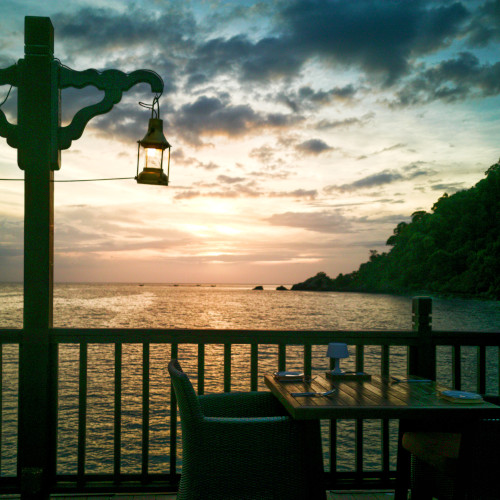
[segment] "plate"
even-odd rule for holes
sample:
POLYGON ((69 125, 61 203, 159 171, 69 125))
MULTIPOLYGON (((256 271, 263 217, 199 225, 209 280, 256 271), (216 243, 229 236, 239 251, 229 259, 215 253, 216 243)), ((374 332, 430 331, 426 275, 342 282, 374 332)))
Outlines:
POLYGON ((445 390, 440 393, 441 396, 446 399, 455 402, 482 402, 483 400, 482 396, 479 394, 471 392, 455 390, 445 390))
POLYGON ((300 377, 304 375, 302 372, 294 371, 279 371, 274 373, 275 376, 286 377, 290 376, 291 377, 300 377))
POLYGON ((304 373, 296 371, 279 371, 274 373, 274 378, 279 381, 284 382, 288 382, 286 381, 292 382, 303 381, 304 379, 304 373))

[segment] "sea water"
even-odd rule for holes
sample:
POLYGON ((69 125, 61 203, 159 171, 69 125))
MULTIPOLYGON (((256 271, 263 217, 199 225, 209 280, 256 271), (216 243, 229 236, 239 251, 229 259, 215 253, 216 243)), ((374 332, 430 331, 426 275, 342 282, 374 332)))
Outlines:
MULTIPOLYGON (((253 290, 254 285, 107 284, 56 284, 54 290, 54 326, 73 328, 164 328, 282 330, 411 330, 411 297, 351 293, 278 291, 275 285, 266 285, 263 290, 253 290)), ((90 344, 88 355, 88 366, 86 471, 93 473, 111 473, 113 452, 114 345, 90 344)), ((142 370, 142 346, 138 344, 123 344, 122 402, 122 472, 141 472, 142 370)), ((78 412, 78 346, 69 344, 59 347, 59 378, 58 473, 75 473, 78 412)), ((166 472, 169 452, 169 412, 170 386, 166 366, 170 357, 170 345, 157 344, 150 347, 150 472, 166 472)), ((433 326, 435 330, 500 331, 500 302, 433 298, 433 326)), ((3 356, 2 475, 11 475, 15 469, 15 449, 17 409, 17 346, 5 346, 3 356)), ((0 284, 0 328, 22 328, 22 284, 0 284)), ((223 391, 223 345, 207 345, 206 350, 205 393, 223 391)), ((232 390, 250 390, 249 346, 235 345, 232 350, 232 390)), ((354 422, 341 421, 338 430, 338 464, 340 470, 353 470, 354 422)), ((365 423, 365 469, 380 468, 380 421, 365 423)), ((277 365, 277 347, 264 345, 260 347, 259 374, 275 371, 277 365)), ((179 346, 179 358, 196 385, 196 344, 179 346)), ((404 374, 406 367, 406 348, 391 347, 391 373, 404 374)), ((380 348, 373 346, 365 349, 365 371, 375 374, 380 372, 380 348)), ((438 348, 440 382, 451 383, 447 369, 452 355, 448 348, 438 348)), ((487 350, 488 362, 495 365, 489 372, 488 387, 495 392, 498 378, 497 349, 487 350)), ((328 365, 323 346, 314 346, 313 351, 313 373, 322 373, 328 365)), ((288 369, 301 369, 302 351, 301 347, 288 347, 287 352, 288 369)), ((465 374, 473 374, 476 368, 473 348, 464 348, 465 374)), ((464 388, 473 390, 474 376, 464 378, 464 388)), ((353 357, 343 362, 345 369, 353 369, 353 357)), ((265 389, 261 379, 260 388, 265 389)))

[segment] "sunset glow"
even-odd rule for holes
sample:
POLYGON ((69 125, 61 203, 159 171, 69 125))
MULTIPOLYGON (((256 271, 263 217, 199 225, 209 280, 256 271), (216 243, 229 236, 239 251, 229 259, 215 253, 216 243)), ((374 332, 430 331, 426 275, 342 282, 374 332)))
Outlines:
MULTIPOLYGON (((188 283, 295 283, 324 270, 330 276, 352 271, 369 258, 369 250, 387 251, 385 243, 399 221, 408 221, 415 210, 429 210, 440 196, 473 186, 500 156, 500 24, 498 0, 437 1, 423 0, 405 2, 356 0, 189 1, 126 2, 83 0, 76 2, 5 0, 0 4, 0 67, 8 67, 23 57, 24 15, 51 17, 55 32, 55 56, 72 69, 152 69, 160 74, 166 85, 159 102, 165 135, 172 146, 169 187, 136 184, 137 141, 145 135, 150 112, 137 103, 150 103, 154 97, 147 85, 137 85, 108 113, 90 121, 82 137, 62 153, 62 168, 54 174, 56 181, 130 177, 124 181, 58 182, 55 186, 55 280, 188 283)), ((1 180, 0 185, 0 281, 23 281, 24 182, 1 180)), ((102 93, 90 87, 62 91, 63 123, 67 124, 77 111, 102 99, 102 93)), ((17 165, 17 152, 0 137, 0 179, 24 179, 17 165)), ((11 124, 17 121, 17 91, 14 87, 2 108, 11 124)), ((8 86, 0 86, 0 103, 8 93, 8 86)))

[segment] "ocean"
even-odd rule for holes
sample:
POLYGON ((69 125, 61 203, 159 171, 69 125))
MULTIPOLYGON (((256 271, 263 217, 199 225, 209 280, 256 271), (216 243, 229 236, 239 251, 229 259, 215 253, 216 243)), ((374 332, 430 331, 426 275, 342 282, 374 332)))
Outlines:
MULTIPOLYGON (((255 285, 163 284, 70 283, 54 285, 54 327, 78 328, 159 328, 325 330, 411 330, 411 297, 350 293, 277 291, 277 285, 265 285, 263 291, 253 290, 255 285)), ((112 471, 113 443, 113 424, 114 350, 112 345, 89 345, 87 449, 86 471, 90 473, 108 473, 112 471)), ((122 472, 141 472, 141 420, 142 414, 141 389, 142 345, 123 345, 122 444, 122 472)), ((58 473, 76 473, 76 433, 78 413, 78 346, 69 344, 59 348, 59 382, 58 473)), ((158 344, 151 346, 150 399, 150 472, 165 472, 168 462, 169 432, 168 426, 170 386, 166 366, 170 357, 170 346, 158 344)), ((500 331, 500 302, 445 298, 433 298, 433 326, 435 330, 500 331)), ((17 346, 3 346, 2 423, 2 450, 1 475, 11 475, 15 470, 15 452, 17 409, 17 346)), ((22 284, 0 284, 0 328, 22 328, 22 284)), ((224 348, 220 345, 209 345, 206 350, 206 393, 222 391, 221 372, 224 348)), ((245 346, 232 346, 233 390, 249 390, 249 349, 245 346)), ((353 470, 354 422, 339 422, 338 470, 353 470)), ((365 433, 365 469, 380 468, 377 440, 380 435, 380 422, 367 421, 365 433)), ((178 350, 184 369, 191 374, 196 385, 196 345, 182 345, 178 350)), ((263 372, 276 370, 276 348, 263 346, 258 368, 263 372)), ((474 350, 464 349, 465 365, 464 373, 472 376, 464 380, 464 389, 473 389, 475 366, 474 350)), ((391 348, 391 372, 404 374, 407 351, 403 348, 391 348)), ((380 348, 368 346, 365 351, 365 370, 373 374, 379 370, 380 348)), ((488 376, 488 386, 495 391, 498 378, 498 350, 488 348, 487 360, 494 365, 488 376)), ((313 348, 313 372, 321 373, 328 365, 322 345, 313 348)), ((446 367, 450 361, 451 352, 444 347, 437 355, 443 369, 437 373, 444 383, 449 383, 446 367)), ((288 348, 289 369, 300 368, 301 348, 288 348)), ((353 356, 343 362, 344 369, 352 369, 354 361, 353 356)))
MULTIPOLYGON (((54 288, 54 327, 129 328, 198 328, 231 329, 236 328, 251 329, 378 330, 411 329, 411 297, 354 293, 276 291, 277 285, 265 285, 262 291, 253 290, 254 285, 244 285, 120 284, 112 283, 72 284, 56 284, 54 288)), ((437 330, 489 331, 500 331, 500 301, 485 301, 451 298, 433 298, 433 327, 437 330)), ((22 328, 22 284, 0 283, 0 328, 22 328)))

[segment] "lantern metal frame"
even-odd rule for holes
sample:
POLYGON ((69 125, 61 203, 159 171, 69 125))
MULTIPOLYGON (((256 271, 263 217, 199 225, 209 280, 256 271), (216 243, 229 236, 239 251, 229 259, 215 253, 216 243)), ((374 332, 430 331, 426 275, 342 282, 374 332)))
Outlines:
POLYGON ((165 137, 163 133, 163 122, 160 118, 159 98, 161 94, 157 94, 154 99, 151 105, 140 102, 141 106, 151 109, 151 117, 149 120, 147 132, 143 139, 138 141, 137 164, 137 172, 135 178, 138 184, 163 185, 168 186, 169 181, 170 155, 171 145, 165 137), (160 168, 148 166, 147 149, 153 149, 161 151, 159 164, 160 168), (141 147, 145 149, 145 164, 142 171, 139 173, 141 147), (168 149, 167 174, 163 169, 163 159, 165 149, 168 149))

